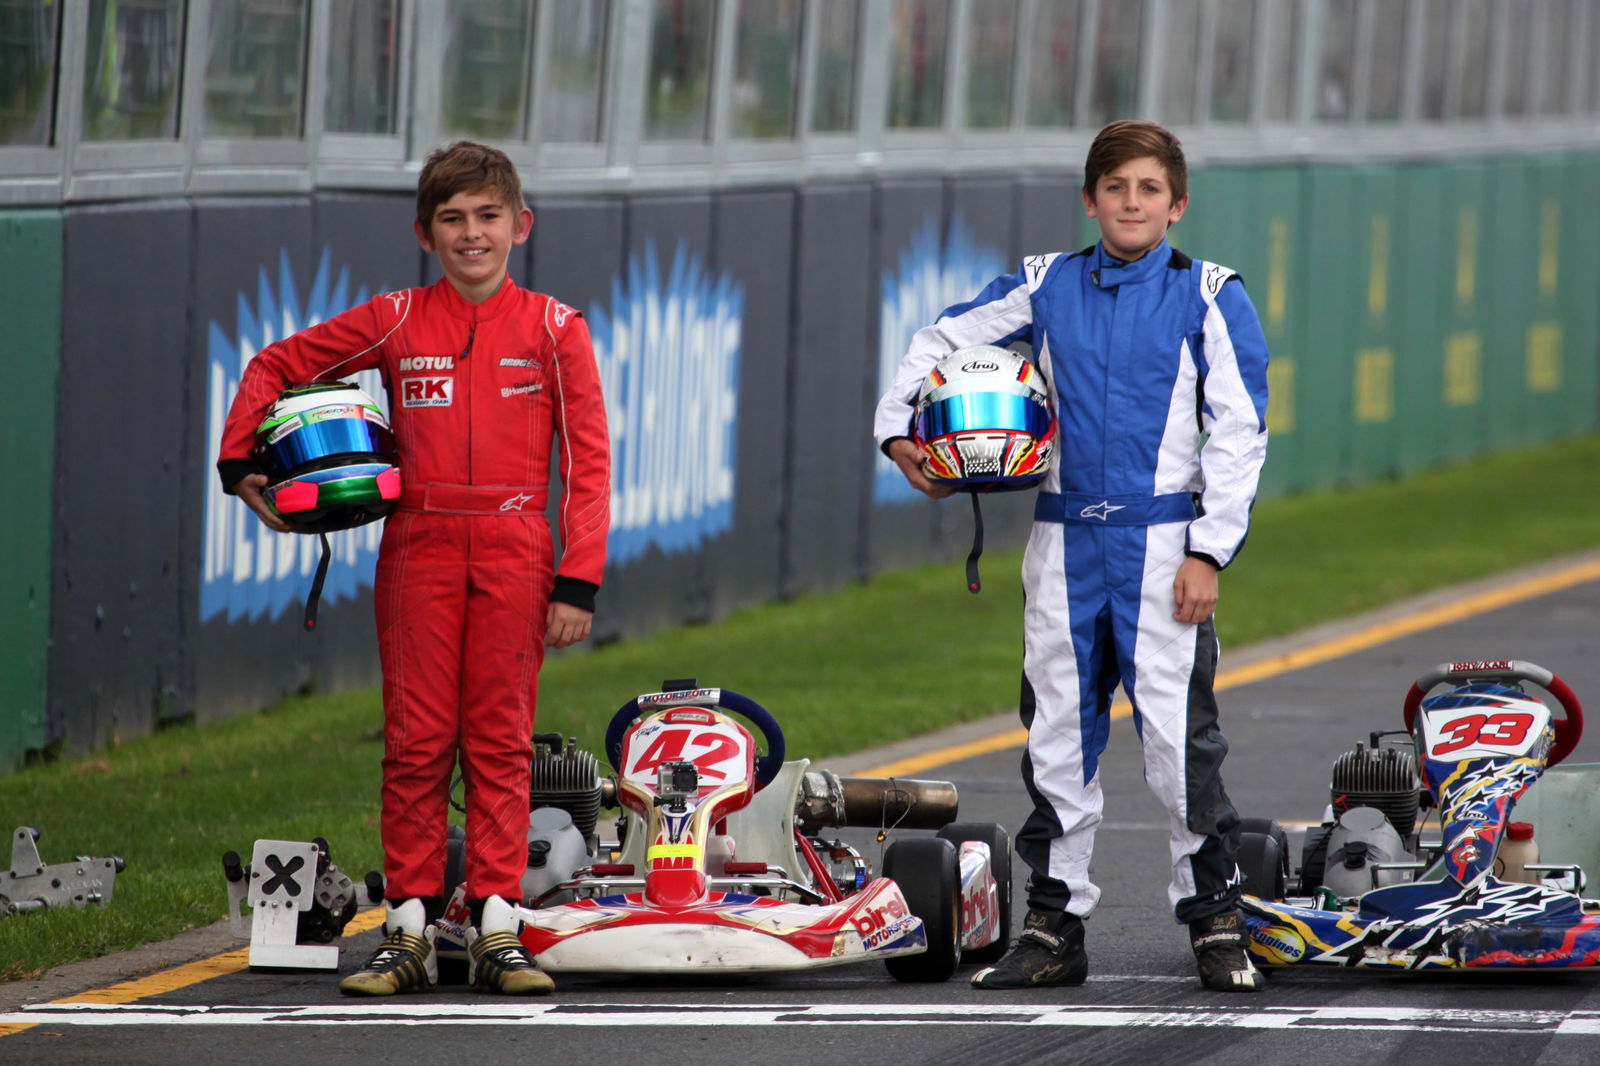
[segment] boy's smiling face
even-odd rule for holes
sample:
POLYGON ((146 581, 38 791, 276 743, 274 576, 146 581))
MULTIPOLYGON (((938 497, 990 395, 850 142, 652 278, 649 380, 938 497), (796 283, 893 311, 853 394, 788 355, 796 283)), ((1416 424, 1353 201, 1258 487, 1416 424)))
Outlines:
POLYGON ((1168 226, 1179 221, 1188 203, 1187 195, 1174 203, 1170 181, 1164 167, 1153 155, 1132 159, 1099 176, 1092 198, 1086 191, 1083 195, 1087 215, 1098 222, 1103 244, 1112 255, 1127 261, 1136 260, 1158 245, 1165 236, 1168 226))
POLYGON ((444 274, 464 297, 473 302, 482 302, 498 289, 506 274, 506 265, 512 246, 525 243, 531 231, 533 216, 528 207, 513 208, 486 190, 459 192, 438 206, 428 227, 414 223, 416 233, 423 250, 437 254, 444 274))

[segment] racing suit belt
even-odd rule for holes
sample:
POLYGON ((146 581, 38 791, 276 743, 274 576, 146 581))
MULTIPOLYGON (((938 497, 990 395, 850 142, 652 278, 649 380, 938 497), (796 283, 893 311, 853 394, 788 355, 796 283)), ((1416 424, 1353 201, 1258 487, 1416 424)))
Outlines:
POLYGON ((547 500, 546 488, 537 486, 483 485, 460 485, 437 482, 403 486, 399 509, 461 515, 506 516, 543 515, 547 500))
POLYGON ((1069 492, 1055 493, 1041 491, 1037 496, 1034 514, 1035 521, 1132 526, 1146 526, 1172 522, 1193 520, 1197 514, 1194 497, 1191 493, 1109 496, 1069 492))

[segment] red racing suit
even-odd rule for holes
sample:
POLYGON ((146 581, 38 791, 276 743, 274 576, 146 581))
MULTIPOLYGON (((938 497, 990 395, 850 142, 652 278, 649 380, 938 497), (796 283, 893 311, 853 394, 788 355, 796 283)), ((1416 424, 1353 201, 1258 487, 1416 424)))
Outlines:
POLYGON ((587 326, 578 312, 548 296, 519 288, 509 278, 491 298, 475 306, 444 279, 432 286, 387 293, 264 349, 249 363, 225 424, 217 469, 227 490, 258 468, 251 456, 256 428, 285 386, 333 380, 377 366, 388 390, 403 486, 399 507, 386 521, 377 568, 375 599, 385 718, 381 824, 388 898, 437 897, 443 893, 449 786, 458 747, 467 789, 466 880, 470 897, 518 900, 526 859, 532 732, 549 600, 591 609, 602 578, 609 518, 609 446, 604 405, 587 326), (558 442, 563 495, 558 514, 562 555, 557 568, 546 512, 553 442, 558 442))

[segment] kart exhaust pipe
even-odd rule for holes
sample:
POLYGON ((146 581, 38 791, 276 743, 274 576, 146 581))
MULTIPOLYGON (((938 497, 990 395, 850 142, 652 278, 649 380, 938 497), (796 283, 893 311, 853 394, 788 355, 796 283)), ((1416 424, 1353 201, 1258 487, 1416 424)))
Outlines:
POLYGON ((807 771, 802 780, 796 815, 801 830, 809 835, 825 827, 937 829, 956 820, 960 800, 955 786, 949 782, 896 778, 840 777, 827 770, 807 771))

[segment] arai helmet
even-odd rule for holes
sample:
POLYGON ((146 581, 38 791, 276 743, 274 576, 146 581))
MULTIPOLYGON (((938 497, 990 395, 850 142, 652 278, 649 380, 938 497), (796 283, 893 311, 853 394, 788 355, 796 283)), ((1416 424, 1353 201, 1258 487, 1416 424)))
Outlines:
POLYGON ((270 483, 263 495, 275 511, 299 533, 325 533, 364 525, 387 515, 396 507, 401 487, 394 439, 387 418, 368 394, 347 381, 294 387, 283 391, 256 432, 255 455, 270 483))
POLYGON ((927 456, 925 472, 932 481, 970 490, 985 491, 1025 488, 1037 484, 1047 474, 1054 453, 1057 422, 1042 374, 1032 362, 1009 349, 982 345, 959 349, 944 357, 927 376, 917 402, 913 436, 927 456))

